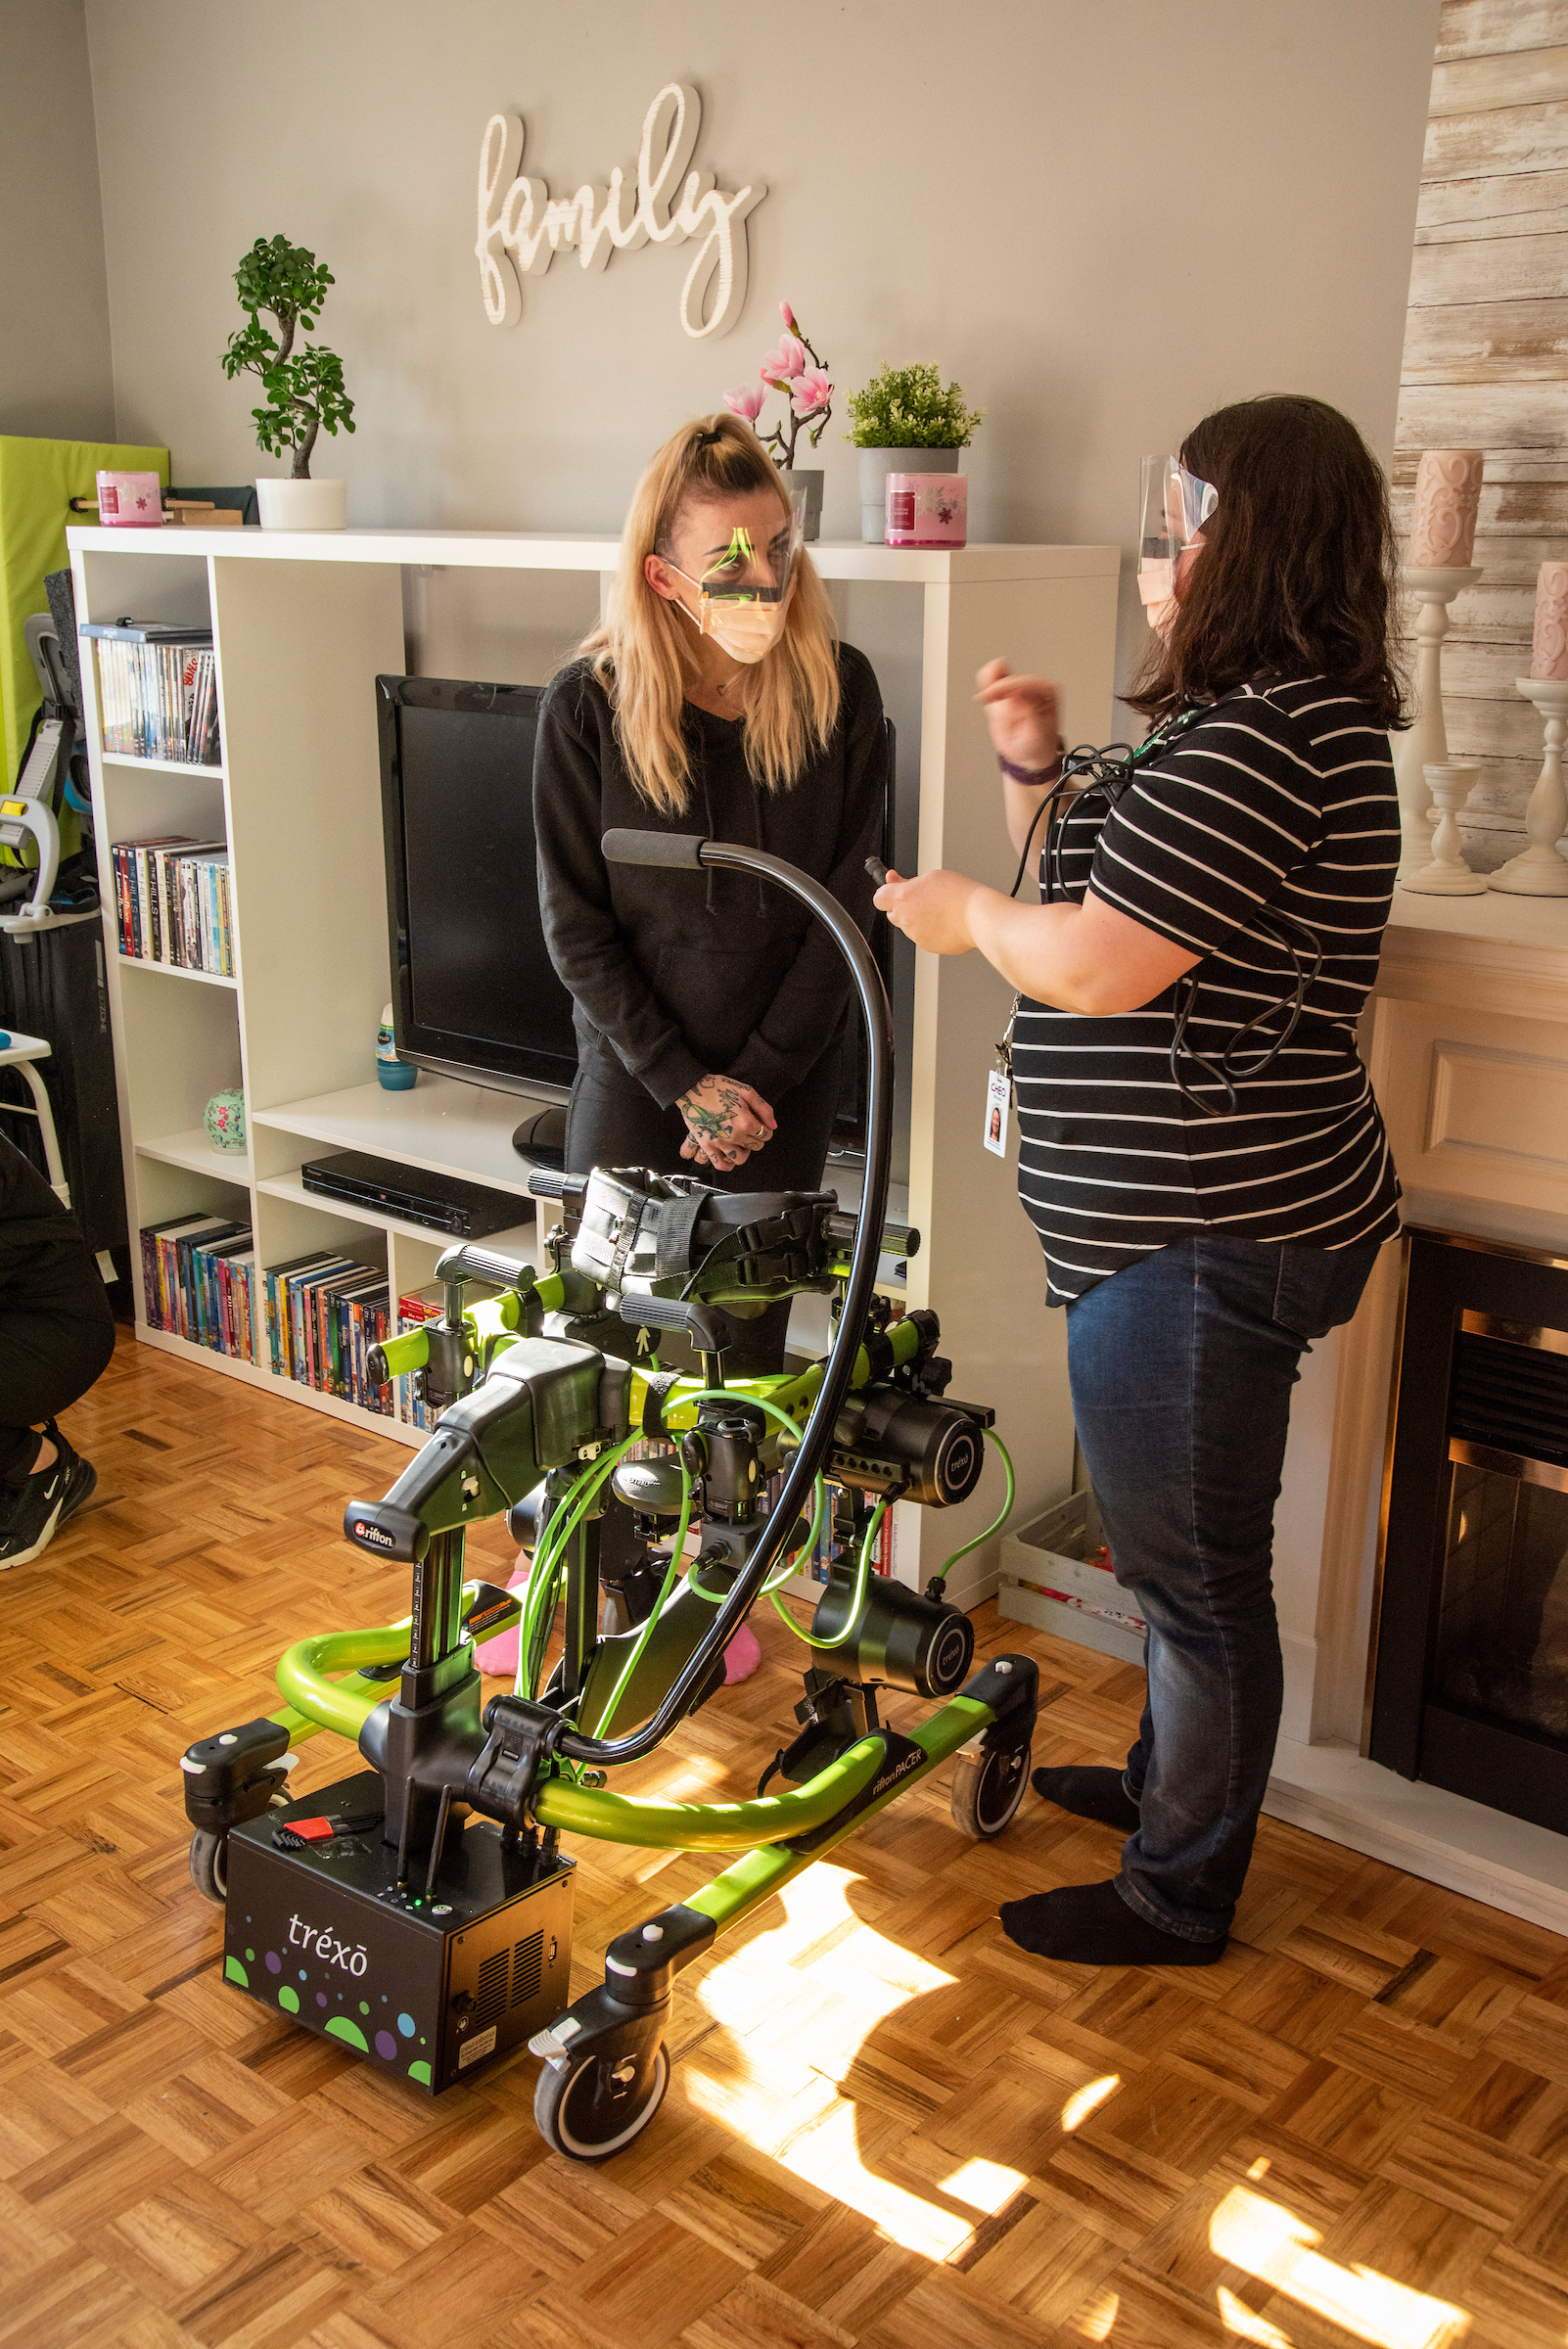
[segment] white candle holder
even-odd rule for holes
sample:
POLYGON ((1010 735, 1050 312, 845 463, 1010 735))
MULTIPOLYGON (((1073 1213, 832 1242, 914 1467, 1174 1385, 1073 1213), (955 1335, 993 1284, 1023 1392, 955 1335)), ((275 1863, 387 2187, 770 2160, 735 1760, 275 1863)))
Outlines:
POLYGON ((1402 851, 1397 880, 1407 886, 1431 864, 1433 852, 1428 820, 1430 799, 1423 770, 1429 765, 1448 766, 1449 757, 1442 702, 1441 654, 1449 623, 1448 608, 1455 596, 1484 576, 1481 567, 1426 567, 1406 565, 1401 577, 1418 602, 1413 686, 1415 714, 1411 727, 1391 737, 1401 813, 1402 851))
POLYGON ((1568 794, 1564 787, 1562 765, 1563 745, 1568 733, 1568 680, 1517 678, 1516 690, 1534 705, 1545 720, 1545 761, 1526 809, 1526 827, 1532 846, 1489 876, 1490 888, 1511 895, 1568 897, 1568 864, 1556 844, 1568 827, 1568 794))
POLYGON ((1489 882, 1487 876, 1471 871, 1465 859, 1457 818, 1477 779, 1479 769, 1473 764, 1429 764, 1424 770, 1425 783, 1441 815, 1431 843, 1432 860, 1425 868, 1400 885, 1413 893, 1449 896, 1472 896, 1487 893, 1489 882))

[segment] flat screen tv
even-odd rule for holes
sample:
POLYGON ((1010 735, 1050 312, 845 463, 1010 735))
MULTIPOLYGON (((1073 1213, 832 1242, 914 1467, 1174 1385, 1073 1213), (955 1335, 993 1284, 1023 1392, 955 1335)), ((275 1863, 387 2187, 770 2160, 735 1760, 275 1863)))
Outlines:
POLYGON ((571 1087, 577 1060, 570 995, 550 963, 539 915, 530 788, 540 688, 407 676, 381 676, 377 686, 395 1039, 399 1055, 424 1068, 535 1097, 556 1098, 571 1087))
MULTIPOLYGON (((542 688, 408 676, 380 676, 377 690, 394 1027, 398 1054, 425 1069, 535 1098, 561 1099, 570 1088, 577 1066, 571 998, 550 963, 539 915, 531 792, 535 725, 542 688)), ((865 1102, 864 1043, 857 1012, 847 1035, 833 1144, 843 1150, 863 1146, 865 1102)), ((882 854, 891 857, 894 748, 891 724, 882 854)), ((887 978, 888 927, 879 919, 873 944, 887 978)))

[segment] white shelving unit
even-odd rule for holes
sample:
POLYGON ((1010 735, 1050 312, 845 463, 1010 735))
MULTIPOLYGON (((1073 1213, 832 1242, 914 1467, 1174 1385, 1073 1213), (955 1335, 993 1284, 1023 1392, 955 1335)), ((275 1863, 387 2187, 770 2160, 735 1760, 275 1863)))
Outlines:
MULTIPOLYGON (((180 1213, 223 1210, 251 1223, 262 1265, 335 1245, 386 1268, 394 1295, 429 1282, 443 1240, 396 1219, 331 1204, 303 1190, 300 1166, 324 1148, 361 1149, 414 1168, 462 1175, 519 1195, 519 1225, 495 1243, 532 1257, 536 1236, 511 1133, 524 1111, 517 1096, 424 1075, 410 1092, 383 1092, 372 1077, 375 1025, 391 992, 373 677, 405 669, 405 641, 424 672, 540 682, 592 609, 618 552, 609 536, 387 530, 311 534, 186 530, 154 534, 82 527, 69 530, 79 621, 123 615, 211 624, 215 641, 223 764, 205 768, 103 753, 92 662, 83 670, 140 1337, 151 1346, 373 1431, 419 1443, 417 1431, 149 1328, 134 1234, 180 1213), (236 977, 221 981, 134 960, 116 952, 111 843, 166 832, 228 841, 236 977), (245 1090, 250 1140, 244 1152, 213 1151, 201 1125, 208 1097, 232 1084, 245 1090)), ((1118 549, 984 545, 957 551, 888 550, 853 542, 812 546, 846 635, 871 656, 899 725, 902 853, 1008 885, 1012 873, 988 740, 972 699, 974 669, 994 653, 1058 679, 1076 739, 1110 733, 1118 549)), ((961 1395, 994 1401, 1020 1468, 1019 1510, 1034 1515, 1070 1484, 1072 1436, 1061 1315, 1045 1315, 1042 1260, 1013 1196, 1013 1170, 980 1147, 986 1074, 1007 1011, 1006 988, 979 959, 918 962, 906 1002, 907 1214, 924 1238, 907 1270, 908 1303, 937 1308, 961 1395)), ((899 1511, 899 1577, 920 1580, 995 1510, 992 1476, 958 1512, 899 1511)), ((963 1563, 952 1595, 969 1604, 995 1582, 994 1543, 963 1563)))

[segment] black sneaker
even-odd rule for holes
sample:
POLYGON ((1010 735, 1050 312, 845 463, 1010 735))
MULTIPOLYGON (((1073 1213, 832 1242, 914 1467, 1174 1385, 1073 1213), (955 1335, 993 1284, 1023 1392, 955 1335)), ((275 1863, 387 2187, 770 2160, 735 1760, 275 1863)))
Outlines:
POLYGON ((52 1425, 49 1430, 59 1454, 47 1469, 33 1473, 19 1487, 0 1491, 0 1570, 34 1561, 48 1545, 61 1526, 88 1500, 96 1486, 96 1471, 52 1425))

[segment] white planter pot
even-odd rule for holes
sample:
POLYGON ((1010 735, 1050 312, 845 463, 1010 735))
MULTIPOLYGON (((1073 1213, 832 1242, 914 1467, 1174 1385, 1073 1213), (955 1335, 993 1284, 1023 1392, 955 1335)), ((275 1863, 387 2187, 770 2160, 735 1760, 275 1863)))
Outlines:
POLYGON ((257 479, 255 484, 260 523, 263 529, 302 531, 341 530, 346 527, 346 484, 342 480, 257 479))
POLYGON ((886 480, 889 473, 956 474, 959 470, 963 451, 955 447, 863 447, 858 450, 859 479, 862 524, 862 543, 885 543, 886 516, 886 480))

